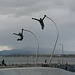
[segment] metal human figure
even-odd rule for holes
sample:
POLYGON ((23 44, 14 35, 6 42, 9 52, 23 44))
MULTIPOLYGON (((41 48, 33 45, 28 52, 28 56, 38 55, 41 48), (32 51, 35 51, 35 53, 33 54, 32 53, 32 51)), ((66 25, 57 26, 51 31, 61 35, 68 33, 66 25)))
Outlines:
POLYGON ((21 37, 16 40, 18 41, 22 41, 23 39, 23 30, 22 28, 22 32, 18 34, 14 33, 12 34, 19 36, 21 37))
POLYGON ((44 15, 44 17, 39 19, 33 18, 32 19, 39 21, 41 25, 42 31, 44 29, 44 25, 43 20, 45 19, 46 15, 44 15))

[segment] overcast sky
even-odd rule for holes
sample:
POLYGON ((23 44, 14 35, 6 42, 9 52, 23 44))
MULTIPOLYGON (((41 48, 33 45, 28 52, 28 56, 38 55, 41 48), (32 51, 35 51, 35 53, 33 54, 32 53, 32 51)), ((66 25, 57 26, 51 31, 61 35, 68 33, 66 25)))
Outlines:
POLYGON ((44 19, 44 21, 45 27, 43 31, 41 28, 40 23, 34 20, 32 20, 32 16, 33 17, 38 19, 41 18, 45 15, 46 15, 54 20, 59 30, 59 37, 58 42, 56 48, 57 49, 61 50, 61 45, 59 45, 59 43, 63 43, 64 47, 64 50, 69 51, 75 51, 75 0, 0 0, 0 50, 4 50, 5 49, 7 50, 16 49, 31 47, 37 47, 37 42, 35 38, 32 34, 28 32, 24 32, 24 37, 23 41, 19 41, 19 43, 17 40, 18 36, 12 34, 15 33, 13 32, 17 33, 21 32, 22 27, 23 28, 31 31, 34 32, 39 40, 39 42, 40 48, 44 48, 49 49, 54 47, 54 45, 56 38, 57 35, 55 26, 52 21, 51 21, 47 18, 44 19))

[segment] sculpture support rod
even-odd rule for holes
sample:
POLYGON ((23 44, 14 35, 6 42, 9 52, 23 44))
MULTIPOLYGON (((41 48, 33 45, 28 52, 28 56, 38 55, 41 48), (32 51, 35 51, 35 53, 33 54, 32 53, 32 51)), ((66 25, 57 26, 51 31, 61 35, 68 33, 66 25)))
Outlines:
POLYGON ((37 50, 36 54, 35 65, 37 64, 38 55, 39 47, 39 41, 37 37, 33 32, 29 30, 23 29, 25 31, 29 32, 33 34, 37 41, 37 50))
POLYGON ((53 50, 52 49, 52 53, 51 56, 49 60, 49 65, 51 63, 53 54, 54 54, 54 51, 58 40, 59 34, 58 28, 55 22, 50 18, 46 16, 47 18, 51 20, 54 24, 56 28, 57 32, 57 36, 56 39, 53 50))

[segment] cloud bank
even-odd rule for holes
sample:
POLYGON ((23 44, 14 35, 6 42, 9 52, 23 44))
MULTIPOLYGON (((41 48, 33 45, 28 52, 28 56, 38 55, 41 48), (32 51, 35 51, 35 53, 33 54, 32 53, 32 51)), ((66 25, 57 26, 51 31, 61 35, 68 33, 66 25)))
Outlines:
POLYGON ((37 36, 39 40, 40 48, 53 48, 57 33, 56 34, 56 29, 53 23, 49 20, 47 18, 44 20, 45 26, 44 30, 41 30, 41 27, 39 23, 35 21, 32 20, 32 17, 38 18, 39 20, 39 18, 44 16, 45 14, 51 18, 55 21, 58 27, 59 31, 59 38, 56 49, 57 49, 61 50, 61 46, 59 46, 59 43, 63 43, 64 45, 64 50, 70 51, 72 51, 70 50, 75 51, 75 45, 74 47, 75 41, 75 34, 74 36, 75 28, 75 1, 73 0, 39 0, 41 1, 35 0, 0 0, 0 46, 6 46, 12 49, 22 48, 29 47, 37 47, 37 43, 35 37, 31 34, 27 32, 24 32, 24 40, 21 42, 16 41, 16 40, 18 37, 13 35, 14 32, 18 33, 22 31, 21 30, 22 28, 31 30, 31 31, 35 32, 35 33, 37 36))

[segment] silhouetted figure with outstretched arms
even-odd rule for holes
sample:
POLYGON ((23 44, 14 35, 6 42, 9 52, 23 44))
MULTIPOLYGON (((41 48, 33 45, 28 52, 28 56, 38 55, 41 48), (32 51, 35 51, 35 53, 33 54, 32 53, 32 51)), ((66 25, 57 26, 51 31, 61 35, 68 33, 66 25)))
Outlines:
POLYGON ((46 15, 44 15, 44 17, 39 19, 33 18, 32 19, 39 21, 41 25, 42 31, 44 29, 44 25, 43 20, 45 19, 46 15))
POLYGON ((22 28, 22 32, 18 34, 14 33, 12 34, 19 36, 21 37, 16 40, 18 41, 22 41, 23 39, 23 30, 22 28))

